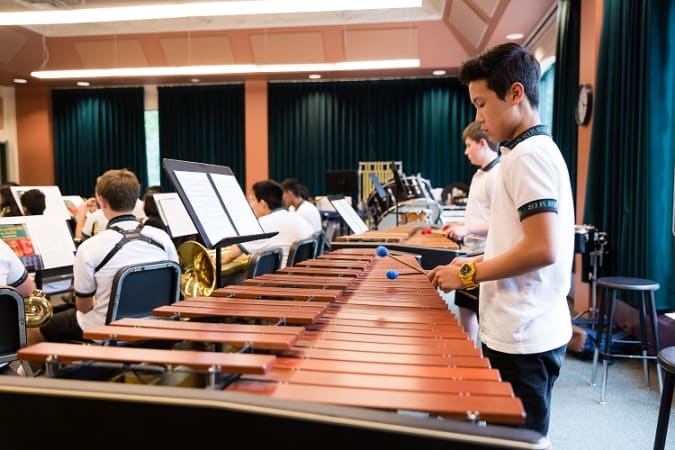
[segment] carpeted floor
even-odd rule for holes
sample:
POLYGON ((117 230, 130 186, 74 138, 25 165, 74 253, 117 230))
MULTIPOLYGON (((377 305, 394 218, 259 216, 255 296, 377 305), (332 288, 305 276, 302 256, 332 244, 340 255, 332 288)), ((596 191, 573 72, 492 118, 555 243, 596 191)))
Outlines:
MULTIPOLYGON (((609 367, 605 405, 599 403, 601 392, 601 365, 600 363, 595 387, 589 384, 592 371, 592 361, 581 360, 568 354, 562 368, 561 374, 553 389, 552 414, 549 435, 554 450, 578 450, 582 449, 605 450, 647 450, 653 448, 660 398, 654 363, 650 362, 650 379, 651 389, 645 389, 642 362, 638 360, 618 360, 609 367)), ((671 413, 665 449, 675 449, 675 405, 671 413)))

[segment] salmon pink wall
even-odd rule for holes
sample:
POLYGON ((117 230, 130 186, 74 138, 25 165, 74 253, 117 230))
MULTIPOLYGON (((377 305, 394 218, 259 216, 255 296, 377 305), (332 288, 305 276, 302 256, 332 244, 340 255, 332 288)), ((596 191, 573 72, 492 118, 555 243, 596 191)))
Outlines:
POLYGON ((17 136, 18 150, 19 178, 22 185, 55 185, 51 110, 50 89, 46 87, 16 87, 16 96, 17 136))
POLYGON ((245 157, 246 163, 246 191, 249 192, 253 183, 269 178, 268 161, 268 133, 267 100, 267 81, 263 80, 250 80, 245 82, 245 141, 246 153, 245 157))

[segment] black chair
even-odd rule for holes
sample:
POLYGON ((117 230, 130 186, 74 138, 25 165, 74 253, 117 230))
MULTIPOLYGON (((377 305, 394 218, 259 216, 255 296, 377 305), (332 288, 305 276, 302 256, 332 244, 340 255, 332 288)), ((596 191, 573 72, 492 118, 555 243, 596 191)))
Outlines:
POLYGON ((673 393, 675 385, 675 346, 670 346, 660 350, 657 356, 658 365, 664 371, 663 384, 661 395, 659 412, 658 416, 656 433, 653 450, 663 450, 665 446, 669 420, 672 403, 673 393))
POLYGON ((176 262, 167 260, 157 262, 134 264, 123 267, 118 270, 114 278, 106 318, 106 324, 121 318, 129 317, 138 318, 152 316, 152 310, 160 306, 173 304, 180 299, 180 290, 181 272, 180 265, 176 262))
POLYGON ((277 247, 255 252, 251 254, 245 275, 245 278, 252 278, 264 274, 273 273, 280 269, 283 257, 283 249, 280 247, 277 247))
MULTIPOLYGON (((27 345, 27 337, 24 299, 20 293, 14 288, 8 286, 0 287, 0 373, 7 372, 9 369, 8 363, 18 360, 17 355, 18 350, 27 345)), ((27 374, 31 375, 30 366, 22 363, 27 374)))
POLYGON ((293 266, 302 261, 315 258, 316 254, 317 244, 318 244, 316 235, 312 235, 311 237, 304 239, 298 240, 292 243, 289 250, 287 262, 286 266, 293 266))
POLYGON ((328 239, 325 231, 322 230, 317 232, 313 235, 316 239, 317 243, 316 249, 314 257, 315 258, 325 253, 330 252, 331 248, 330 242, 328 239))

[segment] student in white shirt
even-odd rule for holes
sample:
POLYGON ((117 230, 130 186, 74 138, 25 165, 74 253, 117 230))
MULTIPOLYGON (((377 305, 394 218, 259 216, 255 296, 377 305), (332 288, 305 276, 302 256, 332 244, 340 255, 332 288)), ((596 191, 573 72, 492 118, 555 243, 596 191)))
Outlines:
POLYGON ((283 201, 286 207, 289 211, 294 212, 304 218, 312 227, 315 233, 322 230, 322 224, 321 215, 317 207, 306 198, 306 188, 298 182, 298 180, 288 178, 281 183, 283 188, 283 201))
POLYGON ((277 232, 278 234, 270 238, 248 242, 230 246, 228 252, 223 252, 223 263, 228 263, 242 254, 281 246, 283 250, 282 267, 285 267, 291 244, 298 240, 309 238, 313 233, 313 229, 306 220, 294 213, 287 211, 283 206, 283 188, 279 183, 273 180, 257 181, 252 187, 253 193, 249 197, 249 202, 261 226, 265 232, 277 232))

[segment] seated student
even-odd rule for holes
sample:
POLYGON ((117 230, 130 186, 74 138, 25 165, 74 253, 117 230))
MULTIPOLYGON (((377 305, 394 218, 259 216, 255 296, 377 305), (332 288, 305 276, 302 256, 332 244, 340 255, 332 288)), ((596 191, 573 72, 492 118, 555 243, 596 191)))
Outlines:
POLYGON ((21 210, 17 204, 11 190, 11 186, 17 186, 18 184, 14 182, 9 182, 0 186, 0 217, 12 217, 21 216, 22 214, 21 210))
POLYGON ((41 190, 37 189, 30 189, 22 194, 20 198, 21 203, 24 216, 25 215, 42 215, 46 207, 45 194, 41 190))
POLYGON ((284 191, 283 196, 283 201, 288 210, 297 214, 304 218, 312 227, 315 233, 322 230, 322 224, 321 215, 317 207, 305 198, 307 194, 306 188, 295 179, 287 179, 282 182, 282 186, 284 191))
POLYGON ((143 227, 132 213, 140 192, 140 185, 135 174, 127 169, 108 170, 96 180, 96 198, 108 222, 106 229, 84 241, 78 247, 73 267, 74 281, 75 307, 58 312, 45 324, 38 328, 29 328, 29 344, 45 340, 56 342, 74 340, 81 340, 83 331, 104 324, 114 276, 121 267, 131 264, 169 260, 178 262, 177 251, 171 239, 165 231, 152 227, 143 227), (134 231, 139 233, 127 234, 134 231))
POLYGON ((99 209, 97 201, 95 197, 91 197, 85 201, 78 207, 77 222, 75 234, 75 240, 83 240, 95 235, 100 231, 104 230, 107 225, 107 219, 102 210, 99 209))
POLYGON ((283 207, 283 188, 279 183, 273 180, 257 181, 252 187, 253 194, 249 196, 249 202, 264 231, 269 232, 278 232, 278 234, 268 239, 252 241, 230 246, 229 252, 223 252, 223 263, 229 262, 242 254, 277 247, 283 247, 283 255, 281 267, 285 267, 291 245, 294 241, 309 238, 314 232, 312 228, 307 221, 296 214, 288 211, 283 207))
POLYGON ((152 226, 163 230, 168 232, 167 228, 162 219, 157 204, 153 196, 153 193, 149 192, 145 194, 143 201, 143 207, 146 218, 143 220, 144 225, 152 226))

